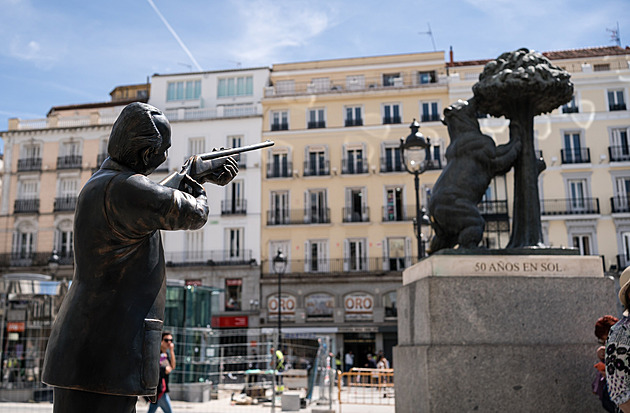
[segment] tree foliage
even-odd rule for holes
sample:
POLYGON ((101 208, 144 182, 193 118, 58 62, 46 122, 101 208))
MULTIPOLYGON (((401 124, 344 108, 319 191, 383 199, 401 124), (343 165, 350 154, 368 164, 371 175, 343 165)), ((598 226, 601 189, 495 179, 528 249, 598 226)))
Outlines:
POLYGON ((486 64, 478 82, 473 87, 474 94, 482 111, 496 117, 504 116, 509 119, 513 118, 524 109, 534 116, 551 111, 561 105, 571 100, 573 93, 573 86, 568 72, 552 64, 548 59, 538 52, 523 48, 515 51, 503 53, 496 59, 486 64))

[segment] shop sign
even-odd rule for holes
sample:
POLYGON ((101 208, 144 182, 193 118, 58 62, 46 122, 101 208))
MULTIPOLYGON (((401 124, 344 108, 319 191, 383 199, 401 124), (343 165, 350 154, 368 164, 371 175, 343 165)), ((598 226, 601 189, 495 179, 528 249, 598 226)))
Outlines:
POLYGON ((344 298, 345 318, 348 320, 368 320, 373 318, 373 305, 374 301, 371 295, 364 293, 353 293, 348 295, 344 298))
POLYGON ((25 322, 8 322, 7 325, 7 331, 10 332, 24 332, 25 330, 25 322))
POLYGON ((238 286, 242 285, 242 279, 226 279, 226 286, 238 286))
POLYGON ((185 280, 185 286, 193 286, 198 287, 202 286, 202 281, 199 279, 188 279, 190 280, 185 280))
POLYGON ((211 326, 214 328, 243 328, 248 326, 248 316, 213 316, 211 320, 211 326))
POLYGON ((277 319, 279 303, 281 308, 282 319, 288 319, 292 320, 295 318, 296 300, 294 296, 282 294, 279 301, 277 295, 270 297, 267 304, 268 312, 269 317, 277 319))
POLYGON ((305 300, 306 313, 308 317, 333 317, 334 305, 334 297, 328 294, 322 293, 317 294, 312 294, 306 297, 305 300))

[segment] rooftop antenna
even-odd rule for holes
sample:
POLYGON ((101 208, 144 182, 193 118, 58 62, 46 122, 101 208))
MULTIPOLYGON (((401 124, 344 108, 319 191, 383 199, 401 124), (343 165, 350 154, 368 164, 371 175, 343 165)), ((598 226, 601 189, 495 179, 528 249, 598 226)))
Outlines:
POLYGON ((428 30, 429 31, 423 32, 418 32, 418 34, 422 34, 429 35, 432 41, 434 51, 437 51, 433 35, 430 24, 428 23, 427 22, 428 30))
POLYGON ((616 29, 608 29, 607 27, 606 31, 610 32, 611 41, 615 42, 618 47, 621 47, 620 34, 619 25, 617 21, 617 25, 616 29))

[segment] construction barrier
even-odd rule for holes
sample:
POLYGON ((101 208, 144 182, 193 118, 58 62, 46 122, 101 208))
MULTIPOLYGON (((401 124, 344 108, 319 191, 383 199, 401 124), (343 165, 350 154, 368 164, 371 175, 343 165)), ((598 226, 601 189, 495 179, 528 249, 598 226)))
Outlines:
POLYGON ((395 405, 394 369, 353 368, 347 373, 338 372, 338 393, 339 413, 342 413, 342 404, 375 405, 395 405))

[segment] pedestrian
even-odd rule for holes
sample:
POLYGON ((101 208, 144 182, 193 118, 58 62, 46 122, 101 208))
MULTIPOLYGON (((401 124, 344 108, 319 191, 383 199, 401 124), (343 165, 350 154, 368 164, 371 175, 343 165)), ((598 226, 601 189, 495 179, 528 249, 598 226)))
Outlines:
POLYGON ((630 370, 628 367, 630 363, 630 321, 629 312, 630 298, 628 295, 630 284, 630 266, 623 271, 620 277, 620 290, 618 295, 619 299, 625 310, 622 319, 611 327, 606 344, 606 356, 605 360, 606 368, 606 381, 611 401, 616 404, 621 411, 625 413, 630 413, 630 370))
POLYGON ((345 354, 344 358, 344 362, 345 364, 344 368, 344 372, 349 372, 352 368, 354 364, 354 355, 352 350, 350 350, 345 354))
POLYGON ((162 333, 162 338, 160 350, 160 367, 157 398, 156 403, 150 403, 148 413, 156 413, 158 406, 166 413, 172 413, 172 408, 170 398, 168 394, 169 390, 168 385, 170 375, 175 368, 176 362, 174 348, 173 336, 171 332, 167 331, 162 333))
POLYGON ((593 393, 598 396, 604 409, 610 413, 616 413, 617 410, 615 405, 610 399, 605 374, 605 349, 604 345, 608 337, 610 328, 620 320, 612 315, 606 315, 599 318, 595 325, 595 334, 600 344, 596 352, 598 361, 594 366, 596 371, 594 380, 592 384, 593 393))
POLYGON ((199 230, 207 221, 209 210, 203 184, 208 181, 223 187, 237 175, 238 167, 233 157, 204 161, 196 156, 189 159, 180 172, 175 172, 158 184, 147 177, 166 161, 171 142, 171 129, 168 120, 160 110, 148 104, 134 102, 124 108, 112 128, 108 144, 108 157, 83 187, 77 201, 74 222, 74 275, 72 284, 59 310, 49 338, 44 363, 42 381, 53 387, 54 412, 126 413, 135 411, 138 396, 156 397, 159 375, 160 339, 163 326, 166 297, 165 261, 160 230, 199 230))

